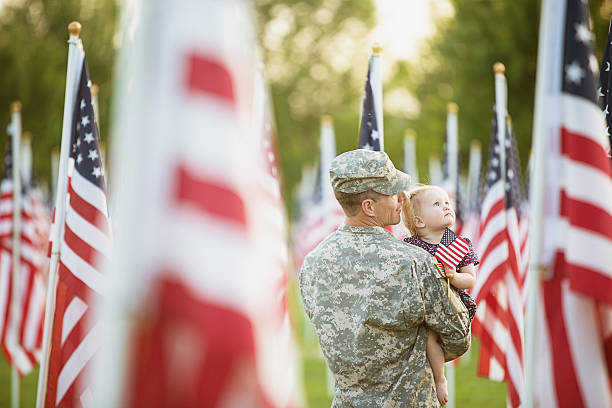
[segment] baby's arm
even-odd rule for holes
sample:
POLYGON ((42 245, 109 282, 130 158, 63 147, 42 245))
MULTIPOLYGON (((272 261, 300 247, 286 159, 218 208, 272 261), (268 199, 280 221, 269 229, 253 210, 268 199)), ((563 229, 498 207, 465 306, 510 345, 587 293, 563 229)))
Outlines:
POLYGON ((446 265, 446 274, 449 279, 451 284, 455 287, 459 289, 469 289, 473 287, 475 283, 475 266, 473 263, 464 266, 460 268, 458 272, 454 269, 448 268, 446 265))

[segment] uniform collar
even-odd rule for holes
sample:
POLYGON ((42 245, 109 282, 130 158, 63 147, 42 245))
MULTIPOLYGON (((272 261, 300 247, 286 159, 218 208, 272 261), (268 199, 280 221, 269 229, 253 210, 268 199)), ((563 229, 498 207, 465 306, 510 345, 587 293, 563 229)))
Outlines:
POLYGON ((392 235, 389 231, 379 226, 351 226, 344 224, 338 228, 338 231, 351 233, 354 234, 373 234, 377 235, 382 234, 387 234, 392 235))

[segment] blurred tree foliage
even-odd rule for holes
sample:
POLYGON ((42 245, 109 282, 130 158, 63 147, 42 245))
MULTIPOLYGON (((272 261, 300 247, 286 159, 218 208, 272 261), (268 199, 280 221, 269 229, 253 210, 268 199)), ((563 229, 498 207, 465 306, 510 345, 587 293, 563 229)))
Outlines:
POLYGON ((357 147, 360 104, 371 46, 368 34, 375 24, 375 8, 372 0, 255 0, 259 22, 260 40, 263 50, 267 73, 273 99, 286 196, 290 200, 292 190, 300 178, 302 167, 305 163, 312 163, 317 155, 321 115, 330 114, 334 120, 337 144, 339 152, 357 147))
MULTIPOLYGON (((474 139, 480 140, 484 158, 488 151, 494 95, 493 64, 498 61, 505 63, 508 86, 508 108, 513 120, 522 161, 525 167, 531 145, 540 7, 540 2, 531 0, 448 0, 454 9, 452 16, 436 20, 436 33, 422 47, 419 58, 413 61, 396 61, 384 86, 385 110, 385 149, 398 166, 401 162, 404 129, 413 128, 417 134, 417 158, 421 180, 426 182, 429 155, 441 155, 444 134, 447 102, 453 101, 459 104, 459 129, 461 164, 467 169, 470 142, 474 139), (417 108, 390 109, 390 95, 398 91, 413 94, 417 108)), ((333 115, 339 153, 356 147, 360 104, 371 43, 365 39, 368 30, 376 24, 375 10, 371 1, 318 0, 314 1, 256 0, 264 55, 274 101, 279 144, 283 165, 286 196, 290 197, 293 188, 299 180, 302 166, 316 159, 320 115, 327 113, 333 115)), ((605 45, 612 0, 591 0, 591 8, 599 60, 605 45)), ((444 1, 430 0, 430 5, 433 16, 444 1)))
MULTIPOLYGON (((81 33, 91 79, 100 87, 99 98, 101 137, 103 141, 109 128, 109 108, 115 49, 113 42, 116 28, 115 24, 118 8, 116 0, 14 0, 7 2, 0 12, 0 102, 5 108, 0 111, 0 134, 6 135, 5 129, 10 121, 9 103, 15 100, 22 101, 22 117, 23 131, 32 131, 35 175, 46 184, 49 180, 50 168, 50 152, 55 147, 59 147, 61 136, 69 34, 66 26, 75 19, 83 25, 81 33)), ((0 153, 4 154, 5 143, 0 141, 0 153)))
MULTIPOLYGON (((386 88, 407 87, 420 103, 420 112, 417 116, 408 120, 409 126, 415 129, 417 134, 417 154, 420 173, 425 175, 429 155, 441 153, 445 129, 446 105, 451 100, 459 104, 459 134, 461 161, 465 170, 468 164, 470 144, 473 139, 481 141, 484 158, 487 154, 491 130, 492 108, 494 104, 494 75, 492 69, 494 63, 500 61, 505 64, 508 87, 508 110, 512 118, 522 163, 525 167, 531 147, 540 9, 541 2, 530 0, 451 0, 455 12, 452 18, 438 19, 436 33, 422 49, 420 59, 414 62, 399 62, 393 79, 386 84, 386 88)), ((612 1, 591 0, 590 4, 597 49, 597 57, 600 61, 605 44, 612 1)))

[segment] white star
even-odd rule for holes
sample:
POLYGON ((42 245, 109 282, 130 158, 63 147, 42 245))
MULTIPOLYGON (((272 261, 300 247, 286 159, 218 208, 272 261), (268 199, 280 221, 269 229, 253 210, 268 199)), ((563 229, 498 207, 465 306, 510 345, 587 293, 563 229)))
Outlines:
POLYGON ((87 126, 90 122, 90 121, 87 115, 83 117, 82 116, 81 122, 82 126, 87 126))
POLYGON ((96 150, 89 150, 88 159, 89 157, 92 161, 98 158, 98 154, 96 150))
POLYGON ((79 132, 81 127, 80 123, 78 121, 76 127, 77 132, 79 132))
POLYGON ((371 134, 371 138, 374 140, 379 140, 379 134, 377 130, 372 130, 371 134))
POLYGON ((575 31, 575 36, 576 40, 581 42, 585 44, 588 44, 591 40, 592 42, 592 36, 593 36, 588 27, 586 24, 576 24, 574 25, 575 31))
POLYGON ((77 164, 80 164, 81 163, 83 159, 81 154, 78 155, 76 160, 77 164))
POLYGON ((511 187, 509 183, 506 183, 505 185, 505 189, 506 191, 510 191, 511 187))
POLYGON ((603 97, 605 96, 602 92, 602 87, 599 87, 598 90, 598 95, 599 97, 603 97))
POLYGON ((509 148, 511 144, 510 145, 510 141, 511 140, 507 139, 505 141, 505 145, 508 149, 509 148))
POLYGON ((87 87, 89 87, 90 88, 92 84, 91 80, 90 79, 87 83, 87 87))
POLYGON ((512 169, 509 169, 507 173, 508 180, 509 179, 513 179, 514 175, 514 173, 512 169))
POLYGON ((581 81, 585 74, 584 70, 582 69, 577 61, 573 61, 572 63, 566 66, 566 81, 579 85, 581 81))
POLYGON ((494 148, 494 152, 498 154, 500 153, 500 149, 499 145, 496 144, 494 148))
POLYGON ((372 150, 372 146, 368 143, 366 143, 363 147, 363 149, 372 150))
POLYGON ((80 146, 81 142, 81 139, 79 138, 78 137, 76 143, 77 147, 80 146))
POLYGON ((499 159, 495 157, 493 159, 492 157, 491 164, 493 167, 497 167, 499 164, 499 159))
POLYGON ((88 143, 89 145, 94 140, 92 131, 88 133, 85 133, 84 141, 88 143))
POLYGON ((84 109, 86 105, 86 103, 84 99, 82 99, 80 105, 80 109, 84 109))
POLYGON ((269 162, 273 163, 275 158, 273 153, 271 152, 268 153, 268 158, 269 162))
POLYGON ((94 167, 92 173, 92 175, 98 178, 101 176, 101 168, 99 167, 94 167))
POLYGON ((604 111, 605 115, 608 115, 609 113, 608 108, 608 104, 607 104, 604 111))
MULTIPOLYGON (((610 62, 606 62, 607 66, 605 70, 607 72, 611 71, 610 70, 610 62)), ((612 46, 612 41, 611 44, 612 46)))
POLYGON ((490 179, 488 180, 494 180, 496 177, 496 173, 493 171, 492 170, 489 174, 488 178, 490 179))

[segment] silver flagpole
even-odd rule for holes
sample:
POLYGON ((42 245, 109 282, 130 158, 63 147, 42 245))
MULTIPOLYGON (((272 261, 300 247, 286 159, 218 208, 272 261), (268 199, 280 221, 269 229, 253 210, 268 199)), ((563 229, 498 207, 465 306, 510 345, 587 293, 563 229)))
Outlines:
POLYGON ((52 245, 45 311, 45 318, 40 370, 38 381, 36 407, 42 408, 44 403, 48 376, 50 346, 57 280, 57 270, 65 213, 66 198, 68 185, 68 161, 69 157, 73 118, 73 112, 84 55, 80 38, 81 24, 77 22, 71 22, 68 27, 70 35, 68 42, 69 46, 68 55, 64 110, 59 166, 55 202, 55 219, 51 231, 51 239, 52 245))
POLYGON ((21 186, 20 157, 22 129, 21 128, 21 102, 12 102, 11 107, 12 120, 11 127, 12 171, 13 195, 12 264, 11 306, 10 321, 9 327, 11 328, 9 342, 11 350, 12 359, 11 370, 11 406, 14 408, 19 408, 19 374, 17 369, 19 324, 20 314, 19 308, 20 292, 20 247, 21 225, 21 186))

